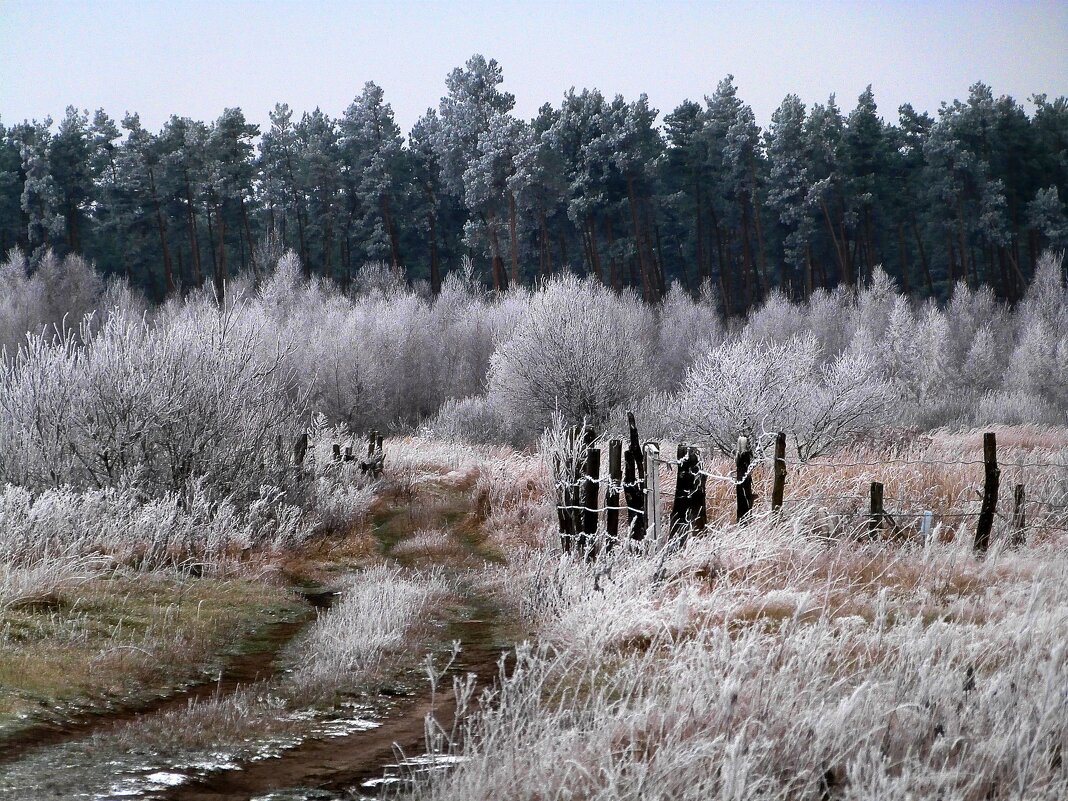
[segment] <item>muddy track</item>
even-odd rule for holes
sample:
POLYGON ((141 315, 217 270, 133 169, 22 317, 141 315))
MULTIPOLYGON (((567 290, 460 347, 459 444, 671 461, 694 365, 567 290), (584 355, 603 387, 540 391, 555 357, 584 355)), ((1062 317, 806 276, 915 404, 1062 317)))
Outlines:
MULTIPOLYGON (((466 616, 450 625, 450 634, 463 643, 461 653, 433 699, 429 689, 393 707, 378 727, 336 738, 308 740, 278 757, 245 764, 238 770, 222 771, 174 788, 159 797, 171 801, 243 801, 262 794, 285 790, 324 790, 341 793, 357 790, 364 781, 381 778, 388 767, 397 761, 398 752, 406 757, 421 756, 426 751, 425 718, 431 714, 448 729, 452 724, 456 706, 450 677, 474 674, 479 688, 491 685, 499 670, 499 660, 508 648, 499 637, 501 627, 492 607, 476 599, 465 607, 466 616)), ((370 795, 375 791, 364 789, 361 794, 370 795)))
MULTIPOLYGON (((491 686, 499 671, 499 661, 515 642, 515 633, 495 605, 464 580, 484 563, 477 536, 478 523, 467 491, 432 485, 406 498, 383 496, 372 518, 372 532, 384 557, 406 569, 419 570, 419 558, 393 550, 420 525, 432 522, 446 528, 460 552, 431 563, 443 565, 463 589, 457 596, 438 647, 438 663, 445 642, 460 641, 460 652, 432 695, 428 680, 413 694, 385 698, 368 713, 377 725, 335 736, 314 735, 270 757, 258 757, 215 768, 174 768, 167 774, 181 780, 170 786, 120 793, 125 796, 182 801, 206 799, 242 801, 276 791, 290 791, 296 799, 313 790, 344 797, 376 795, 380 786, 362 783, 383 778, 389 770, 395 773, 398 757, 422 757, 426 751, 426 719, 429 714, 448 731, 454 721, 456 707, 451 678, 473 673, 480 689, 491 686)), ((218 699, 270 681, 281 670, 276 658, 317 616, 314 607, 325 608, 333 601, 334 593, 299 590, 310 605, 298 619, 281 620, 264 628, 252 639, 253 647, 229 660, 219 680, 201 683, 148 703, 81 716, 59 724, 36 726, 0 744, 0 766, 7 762, 33 771, 33 763, 57 758, 64 747, 79 747, 93 735, 111 732, 199 701, 218 699)), ((68 771, 75 764, 63 761, 68 771)))
POLYGON ((199 701, 225 697, 258 682, 263 682, 275 677, 277 670, 276 660, 282 651, 316 616, 317 610, 329 607, 334 595, 328 592, 299 592, 311 606, 296 618, 279 620, 268 624, 246 638, 244 651, 228 659, 217 678, 196 683, 161 697, 112 709, 88 712, 60 721, 39 723, 0 740, 0 765, 17 760, 35 749, 57 745, 94 734, 110 732, 141 718, 183 708, 199 701))

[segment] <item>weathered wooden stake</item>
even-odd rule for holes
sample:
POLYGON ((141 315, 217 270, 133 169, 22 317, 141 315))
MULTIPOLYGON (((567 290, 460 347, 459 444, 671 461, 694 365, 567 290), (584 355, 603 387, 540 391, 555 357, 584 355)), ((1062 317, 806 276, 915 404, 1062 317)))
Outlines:
POLYGON ((738 451, 736 457, 736 476, 735 480, 736 490, 737 520, 740 524, 749 516, 754 504, 751 470, 752 458, 752 451, 747 437, 741 436, 738 441, 738 451))
POLYGON ((1025 531, 1026 523, 1025 500, 1025 485, 1017 483, 1014 488, 1013 534, 1010 543, 1014 547, 1018 547, 1025 544, 1026 538, 1025 531))
POLYGON ((368 439, 367 456, 370 460, 374 455, 377 439, 378 431, 373 430, 368 433, 368 439))
POLYGON ((870 539, 877 539, 883 528, 884 512, 884 485, 880 482, 871 482, 870 487, 870 507, 868 523, 868 534, 870 539))
POLYGON ((686 541, 695 523, 697 507, 696 500, 698 489, 698 462, 695 448, 680 444, 677 451, 677 468, 675 493, 669 519, 669 530, 674 545, 682 546, 686 541))
POLYGON ((308 452, 309 438, 307 432, 303 432, 296 440, 294 444, 294 464, 298 467, 302 465, 308 452))
POLYGON ((629 449, 624 453, 625 468, 623 489, 628 511, 628 528, 630 538, 637 541, 643 540, 646 536, 647 522, 645 511, 645 493, 644 482, 637 478, 637 462, 633 451, 629 449))
POLYGON ((341 451, 341 447, 339 443, 332 443, 332 458, 334 462, 340 462, 342 458, 341 451))
POLYGON ((354 460, 353 449, 353 445, 346 445, 344 451, 344 462, 351 462, 354 460))
POLYGON ((596 555, 597 545, 596 538, 599 508, 600 449, 589 447, 586 451, 586 457, 583 465, 582 508, 582 527, 579 539, 579 549, 589 559, 596 555))
POLYGON ((696 496, 694 499, 694 533, 701 533, 705 531, 707 527, 707 507, 706 498, 707 476, 702 473, 698 477, 698 484, 696 496))
POLYGON ((606 510, 606 548, 610 550, 618 541, 618 534, 620 510, 620 493, 622 486, 622 442, 618 439, 611 439, 608 444, 608 470, 609 482, 605 500, 606 510))
POLYGON ((575 536, 579 537, 583 530, 583 518, 581 506, 581 500, 580 481, 582 465, 585 458, 581 439, 582 429, 578 426, 571 426, 566 434, 567 451, 569 462, 567 470, 567 503, 568 511, 572 519, 571 528, 575 536))
POLYGON ((635 418, 633 412, 628 412, 629 445, 628 449, 634 456, 637 474, 637 479, 644 481, 646 476, 644 460, 645 456, 639 440, 639 436, 635 418))
POLYGON ((776 436, 775 444, 772 501, 772 510, 776 512, 780 510, 783 504, 785 484, 787 473, 785 458, 786 442, 786 436, 784 432, 779 432, 776 436))
POLYGON ((993 522, 998 500, 1000 476, 1000 470, 997 461, 996 433, 992 432, 986 432, 983 441, 985 470, 983 496, 974 539, 974 550, 982 554, 988 550, 993 522))

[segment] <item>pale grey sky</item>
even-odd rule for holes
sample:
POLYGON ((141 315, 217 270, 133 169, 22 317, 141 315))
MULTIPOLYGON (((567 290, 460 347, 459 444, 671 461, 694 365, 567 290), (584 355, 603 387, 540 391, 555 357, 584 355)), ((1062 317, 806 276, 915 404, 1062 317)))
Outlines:
POLYGON ((241 106, 251 121, 264 123, 275 102, 287 102, 300 112, 317 107, 338 116, 368 79, 381 84, 404 131, 444 93, 445 74, 477 51, 498 60, 504 68, 505 88, 517 96, 517 113, 529 118, 544 101, 557 103, 568 87, 593 87, 632 98, 644 90, 663 116, 685 98, 700 99, 727 73, 734 73, 742 99, 752 105, 762 125, 789 91, 811 104, 835 92, 843 109, 850 109, 865 85, 872 82, 881 113, 893 119, 903 101, 934 113, 941 101, 962 98, 977 79, 1022 101, 1034 92, 1068 96, 1068 2, 725 2, 525 2, 458 0, 451 2, 303 2, 272 0, 57 2, 0 0, 0 116, 6 125, 25 118, 60 117, 68 103, 92 110, 101 106, 118 119, 127 110, 140 112, 146 125, 157 129, 172 112, 211 121, 227 106, 241 106))

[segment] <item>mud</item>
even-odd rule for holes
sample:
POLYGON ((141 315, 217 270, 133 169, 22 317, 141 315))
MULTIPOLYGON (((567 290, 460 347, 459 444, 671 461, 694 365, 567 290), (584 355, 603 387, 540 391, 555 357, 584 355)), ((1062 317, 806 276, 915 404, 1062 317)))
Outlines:
POLYGON ((279 793, 278 798, 329 797, 333 793, 373 796, 380 789, 389 785, 380 781, 401 758, 422 756, 426 750, 426 716, 431 715, 448 730, 453 725, 456 705, 451 683, 451 677, 474 674, 479 688, 491 685, 499 670, 499 660, 508 647, 495 610, 480 599, 471 599, 465 609, 466 615, 450 624, 449 634, 462 643, 460 654, 438 687, 437 697, 433 697, 429 687, 413 698, 396 703, 376 728, 339 737, 307 741, 275 758, 244 764, 236 770, 221 771, 187 784, 177 786, 159 796, 170 801, 246 801, 251 798, 279 793), (327 791, 326 795, 311 795, 308 791, 327 791))

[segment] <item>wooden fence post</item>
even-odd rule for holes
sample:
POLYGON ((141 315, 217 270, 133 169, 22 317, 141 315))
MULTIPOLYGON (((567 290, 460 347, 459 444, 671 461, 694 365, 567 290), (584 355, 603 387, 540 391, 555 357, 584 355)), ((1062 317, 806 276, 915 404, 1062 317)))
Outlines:
POLYGON ((624 453, 624 494, 628 509, 628 526, 630 538, 638 542, 645 538, 650 520, 646 514, 646 475, 645 454, 640 443, 634 412, 628 412, 628 446, 624 453))
MULTIPOLYGON (((694 533, 701 533, 705 531, 707 527, 707 508, 706 497, 707 477, 703 472, 699 472, 697 486, 697 492, 694 501, 694 533)), ((700 471, 700 461, 697 466, 700 471)))
POLYGON ((992 432, 986 432, 983 439, 985 472, 983 496, 974 539, 974 550, 980 553, 984 553, 989 549, 991 531, 998 500, 1000 473, 997 461, 996 433, 992 432))
POLYGON ((659 492, 659 482, 657 460, 659 456, 659 448, 657 443, 651 442, 646 444, 644 449, 645 459, 644 469, 645 473, 645 495, 644 502, 647 525, 651 527, 651 537, 654 541, 663 534, 660 524, 660 517, 658 500, 659 492))
POLYGON ((625 467, 623 489, 628 511, 628 528, 630 538, 636 541, 641 541, 646 537, 647 521, 645 510, 645 489, 644 482, 637 477, 637 465, 639 464, 633 451, 629 449, 624 454, 625 467))
POLYGON ((374 456, 378 432, 375 430, 371 430, 368 435, 368 441, 367 454, 368 460, 372 459, 374 456))
POLYGON ((645 456, 639 440, 639 436, 635 418, 633 412, 628 412, 629 445, 628 450, 633 453, 635 461, 637 476, 638 479, 644 481, 646 476, 644 460, 645 456))
POLYGON ((696 528, 699 506, 697 497, 699 488, 698 463, 696 448, 679 444, 677 454, 676 488, 669 520, 669 530, 673 543, 678 546, 684 545, 691 530, 696 528))
POLYGON ((354 460, 353 451, 353 445, 346 445, 344 451, 344 462, 350 462, 354 460))
POLYGON ((1022 546, 1026 540, 1025 529, 1026 523, 1025 500, 1025 488, 1024 484, 1017 483, 1014 488, 1013 534, 1010 543, 1014 547, 1022 546))
POLYGON ((618 439, 611 439, 608 444, 608 472, 609 482, 605 497, 606 515, 606 548, 610 550, 618 541, 618 533, 620 510, 620 492, 622 485, 622 442, 618 439))
POLYGON ((294 456, 294 463, 298 468, 302 465, 307 454, 309 443, 308 432, 303 432, 295 441, 293 450, 294 456))
POLYGON ((754 504, 751 470, 752 458, 753 454, 747 437, 740 436, 738 442, 738 451, 736 457, 736 476, 735 480, 737 511, 737 520, 740 524, 749 516, 754 504))
POLYGON ((880 482, 871 482, 870 487, 870 507, 868 524, 867 526, 869 538, 873 540, 877 538, 882 530, 884 517, 884 485, 880 482))
POLYGON ((332 443, 332 458, 334 462, 339 462, 342 460, 341 447, 339 443, 332 443))
POLYGON ((583 467, 582 508, 583 518, 582 532, 580 536, 580 549, 588 560, 596 554, 597 548, 596 536, 599 513, 599 507, 600 449, 589 447, 586 450, 586 457, 583 467))
POLYGON ((772 501, 772 510, 776 512, 780 511, 783 504, 785 484, 787 472, 785 459, 786 439, 785 432, 777 432, 775 443, 772 501))

